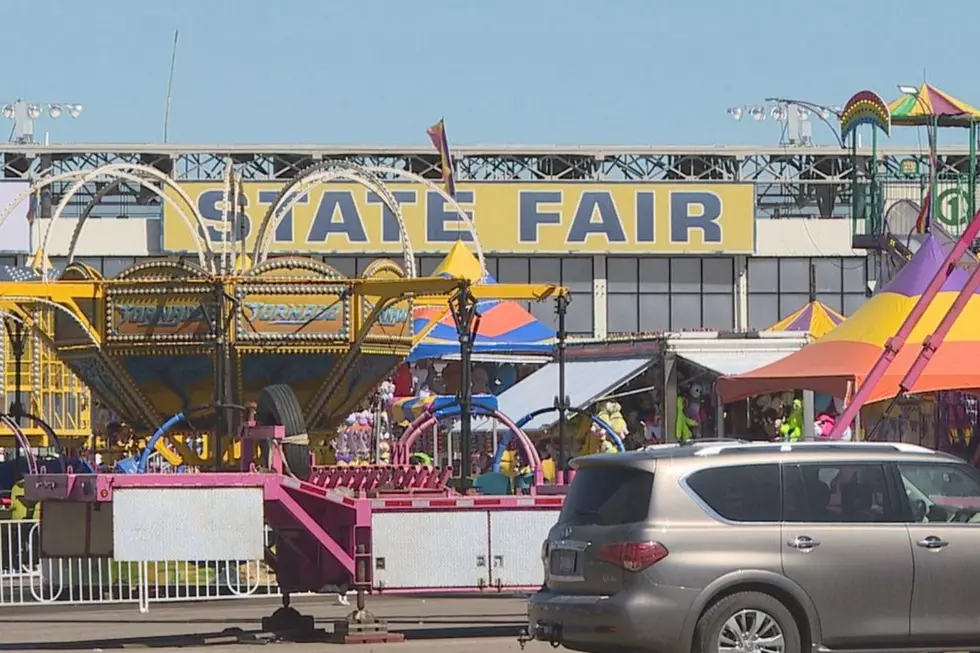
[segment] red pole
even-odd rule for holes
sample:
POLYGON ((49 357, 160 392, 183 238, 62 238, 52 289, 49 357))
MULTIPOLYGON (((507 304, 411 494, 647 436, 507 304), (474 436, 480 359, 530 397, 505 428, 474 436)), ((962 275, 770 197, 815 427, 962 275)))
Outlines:
MULTIPOLYGON (((967 251, 980 232, 980 211, 978 211, 954 245, 942 265, 899 328, 895 335, 886 342, 882 353, 875 363, 862 385, 847 406, 835 425, 830 435, 830 439, 837 439, 854 420, 863 404, 880 381, 922 316, 952 272, 955 265, 967 251)), ((956 319, 957 313, 951 319, 956 319)))

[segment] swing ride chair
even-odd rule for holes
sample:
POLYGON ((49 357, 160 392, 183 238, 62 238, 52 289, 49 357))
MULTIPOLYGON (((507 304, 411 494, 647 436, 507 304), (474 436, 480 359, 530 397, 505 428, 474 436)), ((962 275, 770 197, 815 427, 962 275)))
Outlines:
MULTIPOLYGON (((311 183, 288 182, 262 222, 251 258, 232 243, 215 248, 202 221, 185 220, 200 244, 197 264, 170 259, 138 263, 111 280, 72 258, 78 234, 92 206, 83 212, 69 250, 69 264, 56 280, 43 273, 34 281, 0 282, 0 293, 6 305, 25 311, 40 306, 54 310, 53 345, 59 358, 126 424, 155 431, 141 457, 117 465, 113 473, 78 473, 65 463, 62 473, 50 473, 31 459, 24 487, 29 499, 43 502, 41 550, 44 557, 94 556, 129 562, 265 559, 275 571, 285 605, 263 625, 274 632, 310 631, 313 621, 289 608, 290 593, 358 590, 358 609, 334 629, 344 641, 392 639, 363 607, 367 591, 409 592, 532 589, 541 584, 535 558, 506 570, 503 561, 535 549, 554 520, 563 498, 530 496, 474 497, 457 494, 447 486, 453 470, 399 464, 361 468, 311 467, 308 433, 330 431, 404 359, 413 347, 412 301, 424 297, 448 304, 457 320, 464 365, 469 359, 478 300, 567 301, 567 289, 547 284, 479 284, 456 278, 419 278, 397 204, 378 177, 354 165, 325 162, 302 174, 320 183, 341 177, 362 183, 380 196, 402 226, 404 262, 374 261, 357 280, 345 278, 328 265, 305 257, 267 258, 262 239, 311 183), (149 454, 171 428, 209 433, 210 450, 197 473, 146 473, 149 454), (462 547, 445 545, 462 535, 462 547)), ((467 425, 472 412, 469 393, 460 396, 459 416, 467 425)), ((237 179, 229 172, 225 197, 238 197, 237 179)), ((54 213, 53 224, 77 187, 72 187, 54 213)), ((46 234, 34 262, 45 262, 46 234)), ((76 186, 98 175, 82 175, 76 186)))

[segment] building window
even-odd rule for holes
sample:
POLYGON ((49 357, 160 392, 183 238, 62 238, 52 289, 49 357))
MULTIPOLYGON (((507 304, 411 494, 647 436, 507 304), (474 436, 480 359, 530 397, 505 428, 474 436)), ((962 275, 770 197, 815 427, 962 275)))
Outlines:
POLYGON ((324 262, 332 267, 343 276, 347 277, 351 277, 355 276, 357 268, 357 261, 355 257, 334 257, 324 257, 324 262))
MULTIPOLYGON (((488 271, 496 271, 495 277, 499 283, 557 283, 569 288, 571 299, 566 315, 566 329, 569 335, 591 337, 594 331, 593 275, 593 257, 555 257, 488 257, 487 264, 488 271)), ((557 329, 557 320, 554 301, 550 299, 524 306, 535 318, 551 328, 557 329)))
POLYGON ((727 257, 695 258, 639 257, 607 257, 606 263, 608 331, 614 334, 642 333, 699 329, 731 330, 734 325, 734 259, 727 257))
POLYGON ((422 277, 432 276, 437 268, 442 263, 443 259, 439 257, 424 256, 418 257, 416 265, 417 267, 417 274, 422 277))
POLYGON ((867 259, 863 257, 824 257, 816 258, 795 257, 791 258, 749 258, 747 272, 749 329, 765 329, 780 321, 808 303, 810 298, 810 272, 812 264, 814 275, 814 291, 817 299, 832 309, 848 316, 860 307, 866 299, 867 275, 867 259))

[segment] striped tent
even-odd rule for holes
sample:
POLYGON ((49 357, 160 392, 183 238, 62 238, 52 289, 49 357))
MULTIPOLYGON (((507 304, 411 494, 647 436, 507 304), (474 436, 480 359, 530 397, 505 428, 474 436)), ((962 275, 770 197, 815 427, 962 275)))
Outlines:
MULTIPOLYGON (((540 322, 518 302, 485 300, 478 303, 479 327, 473 345, 473 360, 500 360, 507 356, 532 356, 547 358, 551 356, 555 341, 555 332, 540 322)), ((441 359, 456 358, 460 352, 458 333, 452 313, 445 304, 440 305, 423 303, 413 310, 413 328, 418 342, 407 360, 441 359)), ((476 257, 461 242, 457 242, 432 275, 479 280, 483 272, 476 257)), ((487 273, 481 278, 484 284, 493 284, 497 282, 487 273)))
POLYGON ((821 302, 814 300, 770 327, 765 331, 776 332, 797 332, 806 333, 815 339, 825 335, 845 320, 844 316, 830 308, 821 302))
MULTIPOLYGON (((929 237, 911 259, 886 286, 831 332, 798 351, 775 362, 746 373, 719 379, 718 388, 725 402, 767 393, 789 390, 808 389, 838 397, 846 397, 852 387, 860 387, 883 350, 884 345, 896 332, 945 260, 946 251, 934 237, 929 237)), ((976 326, 980 321, 980 292, 973 295, 911 390, 912 394, 980 387, 980 334, 976 326)), ((884 376, 868 397, 867 404, 896 396, 900 382, 921 350, 924 340, 934 332, 967 280, 968 271, 958 266, 946 280, 884 376)))
POLYGON ((911 126, 931 125, 935 122, 939 127, 967 127, 971 123, 980 121, 980 110, 946 93, 927 83, 923 83, 915 95, 909 94, 904 95, 889 104, 892 125, 911 126))

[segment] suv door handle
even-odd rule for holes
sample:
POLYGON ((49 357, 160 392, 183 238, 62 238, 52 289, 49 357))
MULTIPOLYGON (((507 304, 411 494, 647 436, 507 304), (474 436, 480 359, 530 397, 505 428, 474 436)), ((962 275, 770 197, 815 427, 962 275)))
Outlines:
POLYGON ((787 542, 787 546, 805 551, 813 549, 820 545, 820 542, 814 540, 807 536, 800 536, 787 542))
POLYGON ((935 536, 930 536, 916 542, 917 546, 928 549, 935 550, 945 548, 949 543, 935 536))

